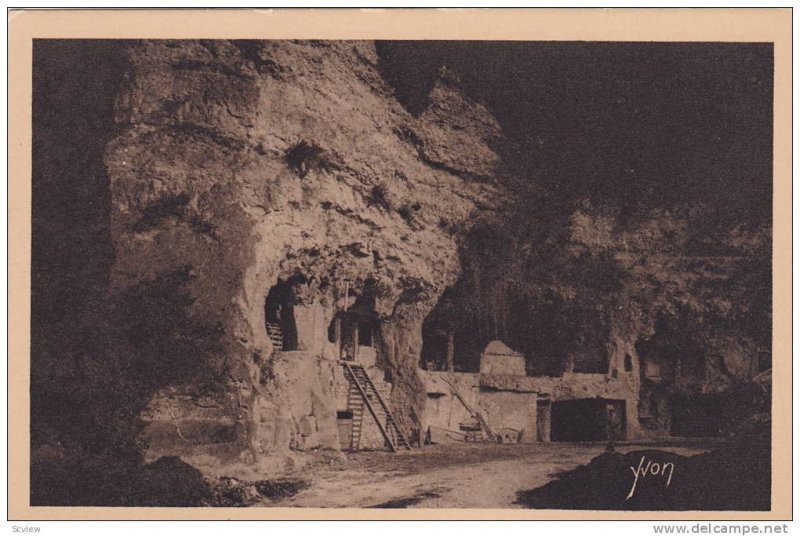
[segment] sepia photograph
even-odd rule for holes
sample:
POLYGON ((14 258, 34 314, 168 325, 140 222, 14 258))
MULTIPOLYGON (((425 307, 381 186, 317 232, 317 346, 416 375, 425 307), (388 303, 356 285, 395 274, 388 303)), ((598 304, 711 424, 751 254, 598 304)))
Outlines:
POLYGON ((773 506, 773 228, 775 46, 772 42, 695 40, 63 38, 44 37, 31 44, 29 506, 368 509, 472 509, 649 512, 769 512, 773 506))

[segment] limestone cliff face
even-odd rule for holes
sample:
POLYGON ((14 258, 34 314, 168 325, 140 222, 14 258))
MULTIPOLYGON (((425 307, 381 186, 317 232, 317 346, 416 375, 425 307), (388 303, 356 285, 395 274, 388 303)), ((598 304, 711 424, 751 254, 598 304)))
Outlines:
MULTIPOLYGON (((395 401, 412 401, 424 392, 415 373, 421 347, 421 323, 446 287, 454 283, 460 271, 457 241, 477 211, 490 210, 503 200, 503 191, 492 179, 502 134, 491 115, 480 105, 465 99, 446 75, 434 89, 431 106, 418 118, 405 111, 382 80, 372 42, 297 42, 160 41, 133 43, 126 49, 130 67, 114 108, 119 135, 106 146, 105 161, 111 187, 111 229, 116 255, 112 270, 114 301, 125 303, 140 325, 131 326, 127 343, 132 352, 158 354, 167 377, 147 412, 154 422, 160 421, 164 448, 185 441, 187 452, 210 452, 215 456, 253 461, 293 446, 292 432, 301 416, 315 413, 291 401, 299 388, 305 398, 323 405, 331 386, 331 364, 319 364, 327 328, 347 287, 360 292, 367 283, 378 289, 375 308, 381 321, 379 342, 381 365, 392 374, 395 401), (295 281, 300 367, 286 367, 285 358, 272 359, 273 349, 265 328, 265 298, 277 281, 295 281)), ((329 435, 306 446, 334 447, 329 435)))

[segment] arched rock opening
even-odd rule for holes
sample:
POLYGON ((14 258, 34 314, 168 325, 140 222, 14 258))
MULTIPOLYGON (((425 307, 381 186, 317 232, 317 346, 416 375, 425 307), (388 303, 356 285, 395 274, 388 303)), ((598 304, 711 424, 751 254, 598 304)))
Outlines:
POLYGON ((294 286, 302 282, 302 276, 293 276, 285 280, 280 279, 269 291, 265 300, 265 328, 275 351, 293 351, 298 349, 298 332, 294 309, 296 302, 294 286))
POLYGON ((457 291, 457 287, 450 287, 445 291, 435 307, 422 323, 422 345, 419 365, 423 370, 438 371, 479 372, 481 352, 493 337, 475 328, 474 319, 463 313, 457 291))
POLYGON ((353 288, 348 288, 345 295, 337 304, 337 310, 327 329, 328 342, 335 344, 339 359, 347 361, 361 361, 374 364, 377 359, 376 347, 380 333, 380 319, 376 309, 376 286, 374 280, 368 279, 360 292, 353 288))

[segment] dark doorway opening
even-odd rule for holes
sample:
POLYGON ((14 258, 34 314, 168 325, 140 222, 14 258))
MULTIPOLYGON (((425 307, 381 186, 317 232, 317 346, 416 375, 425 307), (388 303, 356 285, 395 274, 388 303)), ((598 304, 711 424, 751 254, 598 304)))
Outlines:
POLYGON ((423 325, 423 342, 420 357, 420 367, 425 370, 436 371, 442 371, 447 370, 448 362, 448 333, 442 329, 433 329, 423 325))
POLYGON ((380 335, 380 325, 379 318, 375 310, 375 303, 374 284, 368 281, 362 294, 358 294, 353 288, 348 290, 343 309, 337 312, 328 327, 328 341, 338 345, 339 359, 349 361, 357 361, 359 356, 359 348, 375 348, 380 335))
POLYGON ((551 404, 551 441, 560 442, 608 441, 612 435, 618 441, 626 438, 625 400, 593 399, 580 399, 560 401, 551 404))
POLYGON ((358 342, 359 346, 369 347, 373 347, 374 342, 373 335, 373 322, 366 320, 360 320, 358 326, 358 342))
MULTIPOLYGON (((447 288, 442 295, 434 308, 424 321, 422 328, 422 347, 418 366, 425 370, 437 371, 480 372, 481 353, 489 341, 499 337, 498 332, 486 329, 477 319, 464 311, 466 295, 457 293, 465 290, 458 290, 460 283, 456 286, 447 288)), ((469 310, 475 312, 471 307, 469 310)))
POLYGON ((358 337, 357 329, 358 325, 357 319, 350 313, 340 313, 335 320, 340 322, 340 359, 348 361, 355 361, 357 357, 357 346, 356 342, 358 337))
POLYGON ((277 284, 270 289, 265 302, 265 319, 267 333, 277 351, 292 351, 298 349, 298 336, 294 313, 294 295, 290 281, 279 280, 277 284))

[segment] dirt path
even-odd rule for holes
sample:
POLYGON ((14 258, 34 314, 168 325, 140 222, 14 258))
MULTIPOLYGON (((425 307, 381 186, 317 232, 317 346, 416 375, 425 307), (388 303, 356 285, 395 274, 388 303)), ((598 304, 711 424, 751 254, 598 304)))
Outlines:
MULTIPOLYGON (((280 506, 306 507, 461 508, 520 508, 515 503, 518 491, 537 488, 552 480, 555 473, 570 470, 589 461, 603 452, 605 446, 598 444, 561 444, 504 445, 441 445, 417 449, 409 453, 392 454, 381 452, 350 454, 346 467, 337 469, 323 468, 314 470, 311 486, 293 497, 281 502, 280 506)), ((665 446, 649 445, 648 448, 656 448, 685 455, 699 454, 708 450, 698 446, 665 446)), ((631 445, 618 447, 620 453, 643 448, 631 445)))

